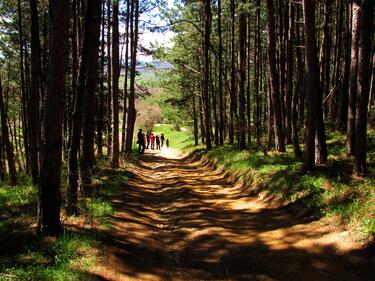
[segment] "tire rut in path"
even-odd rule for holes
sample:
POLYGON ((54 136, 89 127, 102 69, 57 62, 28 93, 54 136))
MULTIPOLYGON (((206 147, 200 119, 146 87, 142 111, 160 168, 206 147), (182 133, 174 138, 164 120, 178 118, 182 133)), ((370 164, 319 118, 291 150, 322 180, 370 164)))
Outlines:
POLYGON ((351 233, 334 228, 326 221, 321 221, 299 215, 293 205, 280 207, 251 193, 243 183, 230 181, 223 171, 215 169, 205 161, 188 157, 168 157, 159 153, 152 152, 142 156, 132 170, 133 176, 123 190, 112 199, 117 212, 113 217, 111 231, 105 234, 106 239, 103 265, 95 273, 104 280, 264 280, 372 280, 371 256, 349 238, 351 233))

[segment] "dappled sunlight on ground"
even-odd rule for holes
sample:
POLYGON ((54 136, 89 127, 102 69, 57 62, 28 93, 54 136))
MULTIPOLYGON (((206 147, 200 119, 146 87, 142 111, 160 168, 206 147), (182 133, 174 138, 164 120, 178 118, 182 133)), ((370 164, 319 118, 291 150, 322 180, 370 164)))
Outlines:
POLYGON ((113 205, 117 211, 112 218, 112 229, 104 233, 106 251, 103 256, 101 266, 92 269, 92 273, 105 280, 300 280, 370 280, 371 272, 370 258, 361 249, 360 245, 352 242, 349 232, 337 229, 327 222, 300 214, 297 203, 281 206, 249 190, 244 182, 233 180, 226 171, 216 169, 208 160, 183 155, 172 149, 164 149, 160 152, 148 150, 131 169, 133 176, 123 190, 113 198, 113 205))

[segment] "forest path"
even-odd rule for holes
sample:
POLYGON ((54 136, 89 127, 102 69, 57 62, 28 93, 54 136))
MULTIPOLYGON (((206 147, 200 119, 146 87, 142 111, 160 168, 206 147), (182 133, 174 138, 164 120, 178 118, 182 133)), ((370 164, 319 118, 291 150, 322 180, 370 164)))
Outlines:
POLYGON ((278 206, 250 192, 243 183, 231 181, 224 171, 216 169, 206 161, 194 159, 190 156, 179 156, 171 149, 165 149, 160 152, 147 150, 132 170, 133 175, 126 186, 113 199, 116 212, 112 219, 112 229, 106 234, 102 265, 93 270, 100 280, 296 280, 371 280, 371 260, 359 245, 351 241, 350 233, 330 226, 328 221, 316 220, 299 215, 295 206, 278 206))

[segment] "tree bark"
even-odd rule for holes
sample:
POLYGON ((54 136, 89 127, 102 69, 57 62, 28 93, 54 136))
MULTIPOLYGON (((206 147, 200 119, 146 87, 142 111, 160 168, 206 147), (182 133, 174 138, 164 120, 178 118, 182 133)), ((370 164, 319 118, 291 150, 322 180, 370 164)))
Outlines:
POLYGON ((119 165, 119 79, 120 71, 119 60, 120 62, 119 53, 119 22, 118 18, 119 8, 119 4, 118 0, 113 0, 112 6, 113 6, 112 34, 112 93, 113 115, 113 139, 112 146, 111 163, 112 167, 117 168, 119 165))
POLYGON ((130 29, 131 35, 131 58, 130 79, 130 83, 129 88, 130 86, 129 97, 129 107, 127 123, 126 145, 125 148, 125 156, 128 157, 131 153, 133 141, 134 127, 136 119, 135 100, 135 84, 136 66, 136 62, 138 39, 138 33, 139 11, 139 0, 132 0, 131 11, 130 29))
POLYGON ((360 37, 358 47, 358 76, 357 80, 358 90, 358 94, 356 102, 355 136, 355 161, 354 172, 358 175, 363 175, 366 171, 366 147, 367 119, 369 95, 371 75, 371 55, 373 32, 374 8, 374 3, 370 0, 363 0, 361 9, 360 30, 360 37))
POLYGON ((1 115, 2 139, 5 144, 8 166, 10 177, 10 184, 13 186, 17 184, 17 175, 16 171, 14 154, 13 147, 12 142, 11 144, 9 133, 8 118, 6 110, 4 103, 3 91, 1 79, 1 71, 0 74, 0 107, 1 115))
POLYGON ((29 137, 30 163, 32 179, 34 184, 38 184, 39 174, 39 162, 38 151, 40 138, 39 134, 40 130, 39 107, 40 94, 41 60, 40 44, 39 33, 39 25, 37 4, 37 0, 30 0, 31 24, 31 90, 30 94, 29 115, 29 137))
POLYGON ((239 13, 239 77, 239 108, 239 115, 238 130, 239 130, 238 134, 239 138, 238 141, 238 145, 239 149, 246 149, 246 131, 245 108, 245 94, 246 68, 245 70, 246 62, 246 16, 244 12, 239 13))
POLYGON ((107 151, 109 158, 112 154, 112 72, 111 45, 111 25, 112 27, 111 20, 111 0, 107 0, 107 86, 108 90, 107 95, 107 147, 107 151))
POLYGON ((267 8, 267 28, 268 50, 268 58, 270 74, 271 93, 272 103, 274 114, 275 145, 276 149, 280 152, 285 152, 285 143, 282 120, 279 89, 279 78, 277 74, 276 67, 276 56, 275 58, 276 51, 275 32, 275 28, 274 9, 273 0, 266 0, 267 8))
POLYGON ((128 81, 129 67, 128 63, 129 49, 129 32, 130 10, 130 1, 128 0, 127 3, 126 17, 126 21, 125 32, 126 32, 125 39, 125 67, 124 82, 124 86, 123 107, 123 111, 122 136, 121 151, 124 152, 125 150, 125 142, 126 120, 127 110, 128 88, 128 81))
POLYGON ((318 119, 320 116, 315 114, 320 113, 319 108, 321 105, 319 102, 320 91, 319 74, 316 46, 315 27, 315 5, 314 1, 304 0, 303 1, 305 36, 305 43, 306 49, 305 53, 306 59, 306 78, 307 82, 306 93, 306 103, 307 113, 305 145, 305 170, 311 170, 315 164, 315 148, 314 144, 316 132, 318 124, 318 119))
POLYGON ((84 35, 82 53, 82 57, 80 73, 80 82, 78 90, 78 94, 82 95, 82 150, 80 162, 81 182, 81 189, 85 195, 90 195, 92 190, 91 180, 92 172, 95 162, 94 145, 95 125, 93 115, 94 117, 95 105, 95 93, 97 89, 97 83, 98 77, 97 73, 98 63, 99 44, 100 32, 101 6, 101 0, 92 0, 87 2, 86 6, 84 26, 84 35))
POLYGON ((98 157, 103 157, 103 141, 104 119, 105 109, 104 104, 105 100, 104 80, 105 74, 104 70, 105 66, 105 3, 103 0, 102 5, 101 30, 101 43, 100 41, 101 46, 100 51, 101 51, 100 56, 100 84, 99 97, 97 115, 97 141, 98 157))
POLYGON ((38 233, 42 235, 48 235, 55 236, 59 234, 61 230, 60 217, 60 211, 61 195, 60 191, 61 179, 62 130, 62 125, 64 113, 65 81, 65 76, 67 71, 69 52, 68 53, 69 13, 69 5, 68 1, 56 0, 49 2, 49 59, 47 79, 47 93, 45 99, 45 112, 42 130, 42 156, 38 197, 38 233))
POLYGON ((361 0, 353 0, 352 7, 352 35, 351 58, 350 74, 349 83, 349 91, 348 112, 347 135, 347 156, 354 155, 355 149, 355 128, 356 106, 357 84, 358 55, 358 46, 360 29, 359 28, 360 24, 361 6, 361 0))
POLYGON ((224 143, 224 117, 223 96, 223 57, 222 59, 223 53, 222 33, 221 18, 221 0, 218 0, 217 20, 218 30, 219 43, 218 48, 218 89, 219 117, 219 145, 223 145, 224 143))
POLYGON ((230 111, 229 116, 230 114, 229 127, 229 143, 232 144, 234 143, 234 137, 237 125, 235 124, 237 121, 237 112, 236 89, 236 80, 235 57, 235 0, 230 0, 231 26, 230 48, 231 60, 231 71, 230 80, 231 84, 230 93, 230 111))
POLYGON ((205 122, 206 144, 206 148, 208 149, 212 148, 211 137, 211 132, 210 128, 211 122, 211 110, 209 92, 210 71, 209 54, 210 42, 211 20, 211 9, 210 0, 206 0, 204 8, 205 12, 205 18, 204 16, 205 21, 204 44, 204 68, 203 91, 203 99, 205 122))

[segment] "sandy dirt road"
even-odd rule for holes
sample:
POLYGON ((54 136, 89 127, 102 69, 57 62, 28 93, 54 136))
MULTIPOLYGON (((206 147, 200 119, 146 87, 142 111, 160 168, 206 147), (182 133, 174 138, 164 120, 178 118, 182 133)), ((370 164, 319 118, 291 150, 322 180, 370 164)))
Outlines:
POLYGON ((102 257, 102 265, 92 272, 100 280, 246 280, 373 280, 372 253, 368 250, 363 250, 359 244, 352 241, 350 232, 335 227, 327 220, 318 220, 299 214, 297 206, 291 205, 278 207, 269 200, 251 192, 245 184, 230 178, 224 171, 216 169, 207 161, 189 156, 180 156, 172 150, 165 149, 160 152, 148 151, 140 157, 138 163, 131 169, 132 177, 120 192, 113 197, 113 203, 117 211, 112 219, 112 228, 105 235, 105 251, 102 257))

